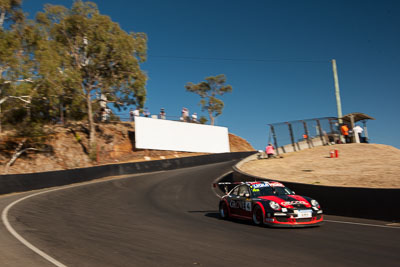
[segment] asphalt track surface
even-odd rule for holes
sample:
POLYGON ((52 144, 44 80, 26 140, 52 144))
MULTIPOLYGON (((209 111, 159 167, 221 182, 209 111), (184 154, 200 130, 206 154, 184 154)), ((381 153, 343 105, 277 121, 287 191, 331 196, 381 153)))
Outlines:
MULTIPOLYGON (((400 228, 385 226, 386 222, 375 222, 349 218, 326 216, 327 221, 322 227, 294 229, 280 229, 260 227, 238 220, 221 220, 218 216, 218 199, 211 187, 212 180, 230 170, 235 161, 140 175, 72 187, 35 196, 14 205, 8 212, 8 219, 13 228, 29 242, 66 266, 271 266, 400 266, 400 228), (336 223, 332 221, 344 221, 363 224, 336 223)), ((19 243, 2 225, 0 232, 0 266, 55 266, 19 243)), ((0 198, 0 208, 2 209, 14 200, 33 193, 24 193, 0 198)))

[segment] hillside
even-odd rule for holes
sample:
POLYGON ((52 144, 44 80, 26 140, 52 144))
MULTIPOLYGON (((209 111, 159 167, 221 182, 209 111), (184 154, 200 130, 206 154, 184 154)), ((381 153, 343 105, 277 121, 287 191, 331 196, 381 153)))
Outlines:
MULTIPOLYGON (((87 154, 88 134, 87 125, 83 123, 74 123, 66 126, 52 126, 45 129, 50 134, 44 138, 43 142, 46 148, 45 152, 37 152, 33 151, 22 154, 10 168, 8 173, 25 173, 87 167, 98 165, 127 162, 133 162, 149 160, 155 160, 178 157, 185 157, 206 154, 174 151, 151 150, 135 149, 135 142, 134 123, 121 123, 99 124, 96 127, 96 132, 98 155, 96 159, 91 160, 87 154)), ((2 134, 0 141, 3 149, 0 149, 0 174, 4 173, 6 163, 8 162, 21 138, 12 138, 2 134), (5 149, 8 147, 13 147, 13 149, 5 149)), ((229 134, 230 147, 231 152, 248 151, 253 151, 254 149, 247 141, 233 134, 229 134)))
POLYGON ((393 188, 400 188, 400 150, 391 146, 376 144, 344 144, 342 145, 326 146, 285 154, 282 158, 259 160, 251 161, 242 165, 240 169, 248 173, 259 176, 277 180, 322 185, 329 185, 349 187, 393 188), (338 148, 339 154, 339 158, 329 158, 330 151, 338 148))

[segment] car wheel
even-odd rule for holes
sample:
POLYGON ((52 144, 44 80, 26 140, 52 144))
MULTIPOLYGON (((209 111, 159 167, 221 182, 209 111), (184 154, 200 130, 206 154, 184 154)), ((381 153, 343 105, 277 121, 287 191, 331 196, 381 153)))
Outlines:
POLYGON ((227 205, 225 202, 221 202, 219 206, 219 213, 221 218, 223 219, 227 219, 228 217, 228 213, 229 213, 227 205))
POLYGON ((256 205, 253 210, 253 223, 256 225, 263 225, 264 219, 264 214, 260 206, 258 205, 256 205))

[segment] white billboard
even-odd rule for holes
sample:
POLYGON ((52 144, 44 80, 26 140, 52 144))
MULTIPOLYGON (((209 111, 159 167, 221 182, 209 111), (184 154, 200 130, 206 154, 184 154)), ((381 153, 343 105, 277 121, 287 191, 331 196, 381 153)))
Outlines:
POLYGON ((182 122, 142 117, 135 117, 135 136, 136 148, 145 149, 166 150, 192 152, 215 153, 221 153, 230 152, 228 132, 228 128, 224 127, 206 125, 193 123, 182 122))

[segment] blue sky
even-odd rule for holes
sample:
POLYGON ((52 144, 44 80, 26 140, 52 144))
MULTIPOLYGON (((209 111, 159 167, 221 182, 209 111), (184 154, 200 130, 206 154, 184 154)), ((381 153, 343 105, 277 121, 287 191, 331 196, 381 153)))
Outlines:
MULTIPOLYGON (((145 32, 148 36, 148 61, 141 66, 149 76, 147 87, 148 95, 147 106, 154 115, 163 106, 169 116, 179 116, 183 105, 193 112, 201 113, 198 96, 185 91, 184 85, 188 82, 198 83, 206 77, 224 73, 227 77, 227 83, 233 86, 233 93, 221 97, 226 106, 222 115, 217 118, 217 124, 228 127, 231 132, 245 138, 257 149, 265 148, 268 136, 267 124, 272 123, 320 117, 337 116, 331 58, 337 61, 343 113, 363 112, 377 119, 368 123, 368 132, 373 143, 387 144, 400 148, 400 52, 400 1, 367 1, 283 0, 279 1, 261 0, 201 0, 148 0, 144 1, 96 0, 101 13, 109 16, 126 31, 145 32)), ((23 2, 23 9, 32 16, 43 8, 44 3, 59 4, 70 7, 73 0, 36 0, 23 2)))

